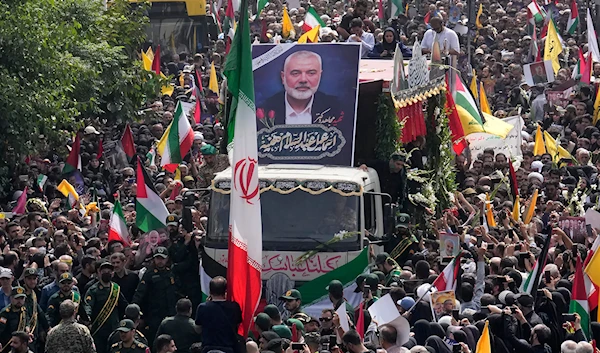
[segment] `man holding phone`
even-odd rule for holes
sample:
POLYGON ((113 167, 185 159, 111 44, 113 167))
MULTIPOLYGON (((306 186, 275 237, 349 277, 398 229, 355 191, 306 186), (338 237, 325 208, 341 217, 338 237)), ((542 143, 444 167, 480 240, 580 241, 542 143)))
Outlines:
POLYGON ((539 324, 543 324, 542 319, 535 312, 533 307, 534 305, 534 298, 530 294, 526 293, 521 293, 516 296, 517 307, 521 310, 525 318, 529 324, 533 327, 539 324))

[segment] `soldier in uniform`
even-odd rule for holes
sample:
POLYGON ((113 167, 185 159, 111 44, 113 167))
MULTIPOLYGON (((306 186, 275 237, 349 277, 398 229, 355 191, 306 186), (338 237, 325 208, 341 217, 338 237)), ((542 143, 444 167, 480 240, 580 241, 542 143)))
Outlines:
POLYGON ((46 317, 51 327, 58 325, 61 319, 61 315, 58 311, 61 303, 65 300, 72 300, 78 307, 80 303, 80 293, 73 289, 73 285, 74 283, 72 274, 67 272, 60 275, 59 280, 59 292, 53 294, 48 301, 48 307, 46 311, 46 317))
POLYGON ((10 343, 11 353, 33 353, 29 348, 30 341, 30 337, 28 333, 23 331, 17 331, 12 333, 10 343))
POLYGON ((98 352, 106 352, 108 349, 107 344, 109 335, 119 326, 119 318, 122 316, 118 313, 124 311, 128 303, 123 295, 120 291, 120 287, 115 283, 111 281, 113 274, 113 266, 108 262, 103 262, 98 265, 98 270, 99 280, 89 288, 85 296, 84 305, 84 309, 91 322, 91 331, 98 352))
MULTIPOLYGON (((140 307, 136 304, 129 304, 126 308, 124 318, 133 321, 135 328, 134 339, 148 346, 148 341, 146 337, 137 329, 139 324, 141 320, 141 312, 140 307)), ((108 345, 111 346, 116 343, 120 341, 120 336, 118 329, 111 333, 108 340, 108 345)))
POLYGON ((33 268, 25 268, 23 276, 24 278, 23 283, 23 287, 26 293, 25 306, 30 313, 34 313, 37 309, 38 299, 38 293, 36 293, 38 286, 38 274, 37 269, 33 268))
POLYGON ((157 247, 154 252, 153 259, 153 264, 144 274, 137 288, 133 298, 133 302, 139 305, 148 316, 150 320, 146 323, 148 327, 147 334, 150 345, 152 343, 158 328, 163 318, 175 315, 175 309, 176 303, 179 298, 176 292, 175 279, 173 274, 168 264, 168 250, 164 247, 157 247))
POLYGON ((110 348, 110 353, 150 353, 148 346, 134 339, 134 334, 135 330, 133 321, 128 319, 123 319, 119 324, 117 329, 120 335, 120 341, 114 344, 110 348))
POLYGON ((74 353, 96 353, 93 339, 88 328, 76 322, 77 310, 79 305, 69 299, 65 299, 59 304, 58 311, 62 320, 58 325, 52 328, 48 334, 46 345, 46 353, 63 353, 67 352, 74 353))
MULTIPOLYGON (((157 338, 164 334, 170 335, 175 342, 178 348, 178 352, 184 353, 188 353, 192 344, 201 341, 201 336, 198 332, 194 321, 191 317, 192 311, 192 302, 188 299, 179 299, 176 305, 177 314, 175 316, 165 318, 161 323, 156 334, 157 338)), ((158 345, 158 343, 155 339, 155 344, 158 345)))
POLYGON ((199 186, 202 188, 209 187, 211 184, 215 176, 215 174, 224 170, 229 166, 228 158, 226 154, 217 154, 217 151, 215 147, 209 144, 205 144, 200 150, 202 154, 204 162, 200 167, 198 171, 199 182, 199 186))
POLYGON ((389 287, 393 283, 401 284, 400 283, 401 270, 395 260, 391 258, 386 252, 376 255, 375 263, 378 270, 383 272, 386 275, 384 285, 385 287, 389 287))
POLYGON ((11 296, 11 304, 0 312, 0 343, 4 348, 8 345, 12 337, 11 334, 15 331, 25 331, 27 328, 27 314, 25 304, 26 293, 24 288, 19 286, 12 289, 11 296))
POLYGON ((284 306, 287 311, 287 316, 284 316, 284 320, 288 318, 296 318, 296 316, 302 316, 296 314, 306 314, 301 310, 302 298, 301 293, 295 289, 288 290, 284 295, 279 297, 279 300, 284 301, 284 306))

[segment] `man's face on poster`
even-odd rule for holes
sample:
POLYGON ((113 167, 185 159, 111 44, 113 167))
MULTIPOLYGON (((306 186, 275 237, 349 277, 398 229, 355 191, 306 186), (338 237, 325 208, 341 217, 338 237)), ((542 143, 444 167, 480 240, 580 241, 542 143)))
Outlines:
POLYGON ((320 61, 316 55, 298 55, 291 58, 284 67, 284 69, 281 74, 282 81, 287 95, 298 100, 308 100, 317 92, 320 82, 322 70, 320 61))
POLYGON ((535 67, 536 75, 543 76, 545 72, 544 67, 540 66, 537 66, 535 67))

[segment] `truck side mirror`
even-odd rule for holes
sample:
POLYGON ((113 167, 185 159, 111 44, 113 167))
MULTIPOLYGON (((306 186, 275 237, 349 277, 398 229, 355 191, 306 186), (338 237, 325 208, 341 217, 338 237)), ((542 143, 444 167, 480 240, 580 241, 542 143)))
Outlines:
POLYGON ((398 208, 396 204, 390 203, 386 203, 383 210, 384 218, 384 234, 387 235, 391 234, 395 231, 396 225, 396 215, 398 208))

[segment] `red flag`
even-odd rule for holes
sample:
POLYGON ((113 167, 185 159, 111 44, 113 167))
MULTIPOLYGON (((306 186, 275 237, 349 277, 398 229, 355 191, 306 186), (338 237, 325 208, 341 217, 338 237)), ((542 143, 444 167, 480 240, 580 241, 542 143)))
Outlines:
POLYGON ((178 196, 183 186, 180 181, 176 183, 169 197, 169 200, 175 200, 177 196, 178 196))
POLYGON ((103 149, 103 141, 101 138, 98 143, 97 158, 98 160, 101 159, 104 150, 103 149))
POLYGON ((135 154, 135 146, 133 137, 129 124, 126 124, 126 126, 123 135, 121 139, 121 142, 123 150, 128 157, 128 158, 132 158, 135 154))
POLYGON ((461 121, 456 110, 454 100, 452 96, 451 92, 448 85, 448 89, 446 91, 446 108, 449 112, 448 118, 449 120, 449 125, 451 132, 451 138, 453 145, 452 145, 454 152, 458 155, 460 155, 468 145, 467 141, 465 140, 465 136, 461 121))
POLYGON ((196 97, 198 98, 202 96, 203 96, 203 89, 201 76, 199 72, 200 69, 198 67, 195 71, 196 79, 196 83, 197 93, 196 97))
POLYGON ((359 306, 358 311, 356 326, 356 330, 362 339, 364 339, 365 330, 364 323, 364 302, 361 302, 359 306))
POLYGON ((427 12, 427 13, 424 18, 424 22, 425 24, 429 24, 431 16, 431 12, 427 12))
POLYGON ((513 165, 512 161, 509 160, 509 171, 510 183, 511 193, 513 197, 514 200, 518 195, 519 197, 519 193, 516 175, 513 165))
POLYGON ((292 342, 298 342, 298 332, 296 324, 294 324, 296 323, 292 324, 292 329, 291 327, 292 335, 292 342))
POLYGON ((196 124, 200 124, 201 122, 201 109, 202 111, 200 99, 199 97, 196 97, 196 101, 194 113, 194 119, 196 124))
POLYGON ((25 214, 26 208, 25 208, 27 200, 27 193, 28 189, 26 185, 23 191, 23 192, 19 198, 15 207, 13 208, 12 213, 18 215, 20 215, 25 214))
POLYGON ((63 169, 63 174, 67 174, 76 170, 81 170, 82 166, 81 167, 80 146, 80 138, 79 133, 76 133, 74 141, 71 147, 72 147, 63 169))
POLYGON ((384 19, 384 15, 383 0, 378 0, 378 18, 380 19, 384 19))
POLYGON ((154 58, 153 59, 151 68, 153 72, 154 72, 158 75, 162 74, 161 73, 161 68, 160 49, 160 45, 158 45, 154 54, 154 58))

